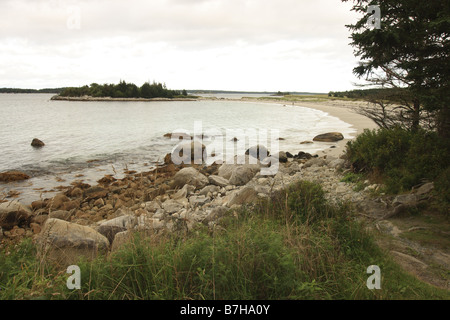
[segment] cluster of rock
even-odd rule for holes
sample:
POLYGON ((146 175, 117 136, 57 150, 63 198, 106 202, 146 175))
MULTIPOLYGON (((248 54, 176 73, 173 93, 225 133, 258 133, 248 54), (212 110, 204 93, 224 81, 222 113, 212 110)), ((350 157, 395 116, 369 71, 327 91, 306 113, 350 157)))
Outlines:
MULTIPOLYGON (((0 203, 0 236, 12 239, 31 235, 38 245, 40 254, 53 261, 63 265, 73 264, 81 256, 92 258, 99 254, 118 250, 137 231, 153 234, 161 232, 182 233, 192 231, 199 223, 213 228, 222 217, 232 214, 240 206, 257 202, 299 180, 305 180, 320 183, 330 202, 349 201, 367 209, 361 211, 368 212, 378 206, 383 215, 378 217, 374 212, 374 218, 383 218, 386 214, 386 204, 375 203, 365 194, 379 187, 371 184, 361 191, 354 191, 354 185, 342 182, 342 169, 345 169, 345 160, 329 156, 301 158, 286 157, 286 161, 281 163, 276 174, 270 175, 262 175, 261 170, 265 165, 263 161, 250 162, 250 155, 243 155, 240 164, 186 165, 175 166, 167 155, 166 164, 149 172, 129 175, 123 179, 117 180, 111 176, 106 176, 98 181, 99 185, 91 186, 79 181, 73 183, 66 191, 51 198, 33 202, 30 207, 15 201, 0 203)), ((411 194, 396 197, 392 203, 394 209, 403 206, 411 205, 412 197, 417 200, 433 188, 429 184, 411 194)))
POLYGON ((259 198, 269 197, 272 191, 282 188, 288 183, 300 178, 301 162, 291 159, 288 166, 280 166, 278 173, 272 176, 261 176, 261 169, 264 165, 258 159, 251 164, 249 155, 243 155, 243 159, 235 162, 244 164, 182 165, 176 166, 166 157, 166 164, 146 173, 128 175, 123 179, 117 180, 111 176, 106 176, 98 181, 99 185, 91 186, 80 181, 75 182, 63 192, 51 198, 35 201, 29 207, 16 201, 0 203, 0 236, 12 239, 27 236, 33 236, 40 249, 41 254, 54 261, 64 264, 72 263, 81 255, 91 258, 101 252, 114 251, 129 238, 134 231, 159 232, 163 231, 176 232, 186 232, 193 229, 198 224, 213 226, 223 217, 241 205, 255 202, 259 198))
MULTIPOLYGON (((342 182, 341 170, 345 164, 345 160, 328 156, 319 157, 300 152, 296 156, 282 151, 278 156, 280 163, 277 171, 270 175, 263 175, 261 170, 272 163, 259 158, 259 146, 256 154, 249 150, 246 155, 237 156, 234 163, 206 165, 173 165, 170 154, 166 155, 164 164, 151 171, 137 174, 130 174, 118 180, 108 175, 98 181, 98 185, 92 186, 77 180, 63 192, 49 199, 34 201, 29 207, 16 201, 0 203, 0 238, 18 239, 24 236, 32 236, 38 245, 40 254, 51 260, 64 265, 74 264, 80 256, 91 258, 103 253, 116 250, 129 240, 135 231, 145 232, 150 234, 162 232, 182 233, 192 231, 199 223, 213 228, 223 216, 232 214, 234 210, 243 205, 256 203, 259 199, 269 198, 272 193, 285 188, 292 183, 301 180, 313 181, 321 184, 330 201, 348 200, 354 202, 364 202, 364 192, 377 187, 372 185, 359 192, 354 191, 352 185, 342 182)), ((261 153, 269 155, 268 149, 261 153)))

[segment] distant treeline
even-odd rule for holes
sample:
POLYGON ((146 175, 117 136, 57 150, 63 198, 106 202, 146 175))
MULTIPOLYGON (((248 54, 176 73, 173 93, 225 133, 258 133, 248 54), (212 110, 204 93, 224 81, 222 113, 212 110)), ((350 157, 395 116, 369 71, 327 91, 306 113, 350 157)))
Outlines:
POLYGON ((350 98, 366 98, 376 96, 392 96, 397 95, 404 90, 397 88, 373 88, 371 89, 358 89, 347 91, 330 91, 328 94, 329 97, 350 98))
POLYGON ((125 81, 121 81, 117 84, 102 84, 93 83, 89 86, 87 85, 80 87, 70 87, 64 88, 60 94, 60 96, 67 97, 78 97, 85 96, 100 97, 123 98, 171 98, 183 96, 187 96, 188 95, 186 90, 171 90, 167 89, 165 84, 154 82, 151 85, 148 81, 140 87, 132 83, 126 83, 125 81))
POLYGON ((0 88, 0 93, 48 93, 57 94, 61 93, 64 89, 65 88, 56 88, 36 89, 29 89, 11 88, 0 88))

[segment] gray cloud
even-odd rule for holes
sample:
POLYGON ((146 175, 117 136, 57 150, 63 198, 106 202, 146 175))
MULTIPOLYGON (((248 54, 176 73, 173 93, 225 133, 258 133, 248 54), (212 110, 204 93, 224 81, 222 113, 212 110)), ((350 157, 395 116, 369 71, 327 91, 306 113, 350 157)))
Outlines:
MULTIPOLYGON (((213 76, 213 70, 225 72, 219 66, 211 67, 216 62, 221 63, 231 70, 236 66, 254 72, 257 63, 273 63, 267 69, 285 68, 289 63, 293 69, 304 64, 304 59, 311 59, 311 64, 326 64, 330 67, 351 66, 355 61, 348 46, 348 32, 344 25, 355 21, 347 5, 335 0, 300 1, 296 0, 134 0, 130 1, 116 0, 4 0, 0 13, 0 66, 2 76, 1 87, 9 83, 41 76, 40 80, 27 83, 51 84, 57 74, 65 84, 82 83, 90 78, 117 81, 119 76, 114 77, 115 72, 127 74, 137 80, 147 81, 150 73, 157 77, 173 79, 174 85, 193 76, 182 76, 183 72, 188 73, 197 72, 198 77, 195 81, 199 86, 214 83, 218 86, 226 84, 226 80, 201 80, 213 76)), ((251 82, 252 77, 248 75, 247 81, 251 82)))

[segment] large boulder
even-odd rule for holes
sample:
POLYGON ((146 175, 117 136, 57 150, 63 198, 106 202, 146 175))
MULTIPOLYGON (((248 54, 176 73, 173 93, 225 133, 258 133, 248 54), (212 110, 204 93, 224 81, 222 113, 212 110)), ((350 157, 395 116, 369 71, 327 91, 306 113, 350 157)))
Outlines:
POLYGON ((221 165, 218 170, 218 176, 224 179, 229 180, 232 174, 233 170, 236 166, 235 164, 229 164, 225 163, 221 165))
POLYGON ((19 226, 19 227, 28 225, 32 216, 32 212, 30 208, 24 205, 17 201, 13 201, 9 202, 5 202, 0 204, 0 228, 3 228, 5 230, 10 230, 15 226, 19 226))
POLYGON ((202 188, 208 184, 209 182, 208 178, 204 175, 192 167, 188 167, 182 169, 175 174, 174 179, 172 185, 175 188, 180 187, 178 188, 182 188, 185 184, 187 184, 191 185, 197 188, 202 188))
POLYGON ((30 179, 30 176, 25 173, 18 171, 8 171, 0 173, 0 181, 5 182, 11 182, 25 180, 30 179))
POLYGON ((258 193, 255 189, 255 188, 250 186, 246 186, 241 189, 236 190, 226 197, 227 198, 226 205, 229 207, 236 205, 240 206, 241 205, 253 202, 258 199, 258 193))
POLYGON ((260 169, 260 166, 258 165, 244 164, 246 165, 241 165, 235 166, 232 171, 229 181, 230 184, 233 185, 239 186, 244 185, 250 181, 256 174, 260 169))
MULTIPOLYGON (((237 185, 243 185, 250 181, 261 168, 261 162, 249 154, 244 156, 235 156, 234 163, 225 163, 220 166, 218 170, 218 176, 224 179, 228 180, 228 184, 237 185)), ((222 181, 224 184, 225 182, 223 179, 222 181)))
POLYGON ((230 212, 230 209, 224 206, 217 206, 219 207, 214 207, 201 222, 207 225, 211 222, 216 222, 220 219, 226 215, 230 212))
POLYGON ((318 135, 315 137, 314 137, 313 141, 324 142, 335 142, 344 139, 344 135, 343 137, 342 133, 336 132, 328 132, 330 133, 326 133, 318 135))
POLYGON ((65 221, 58 219, 50 218, 46 220, 41 232, 36 239, 40 256, 58 265, 66 266, 76 264, 82 256, 89 260, 94 259, 99 253, 106 253, 109 247, 109 242, 107 238, 92 228, 65 221))

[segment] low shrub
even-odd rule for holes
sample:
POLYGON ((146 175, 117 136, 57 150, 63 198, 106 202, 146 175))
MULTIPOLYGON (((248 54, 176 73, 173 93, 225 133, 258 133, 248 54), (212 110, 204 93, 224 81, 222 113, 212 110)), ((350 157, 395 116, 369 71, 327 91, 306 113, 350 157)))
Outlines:
MULTIPOLYGON (((399 128, 391 129, 366 130, 353 141, 350 141, 347 145, 347 157, 352 165, 354 172, 375 173, 382 176, 387 192, 392 193, 398 193, 410 190, 414 186, 426 181, 432 181, 439 177, 449 168, 450 150, 450 146, 444 141, 434 132, 427 132, 423 130, 416 132, 412 132, 399 128)), ((444 184, 449 185, 448 179, 444 184)))

